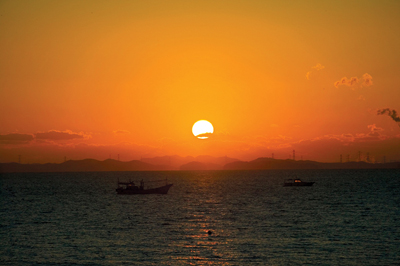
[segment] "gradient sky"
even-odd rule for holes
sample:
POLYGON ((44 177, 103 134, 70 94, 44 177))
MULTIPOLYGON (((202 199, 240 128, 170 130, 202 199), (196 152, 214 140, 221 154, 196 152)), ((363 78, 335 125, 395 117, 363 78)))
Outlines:
POLYGON ((400 112, 400 1, 263 1, 72 1, 0 1, 0 162, 18 161, 19 154, 23 163, 63 162, 65 156, 69 159, 95 158, 101 160, 120 157, 124 161, 163 155, 195 156, 200 155, 227 156, 245 160, 267 157, 286 159, 296 150, 296 158, 338 163, 341 153, 344 160, 358 160, 361 151, 361 160, 380 161, 400 160, 400 120, 396 111, 400 112), (191 133, 192 123, 204 118, 214 124, 214 134, 207 140, 196 139, 191 133))

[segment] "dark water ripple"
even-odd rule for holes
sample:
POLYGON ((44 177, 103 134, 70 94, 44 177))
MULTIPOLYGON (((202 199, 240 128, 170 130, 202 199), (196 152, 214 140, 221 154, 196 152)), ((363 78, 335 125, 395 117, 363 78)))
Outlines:
POLYGON ((6 174, 0 174, 0 265, 301 265, 397 265, 400 260, 400 170, 304 170, 300 171, 253 171, 145 172, 6 174), (116 195, 115 190, 117 178, 121 180, 155 180, 166 178, 174 184, 168 195, 116 195), (282 187, 283 179, 296 177, 317 182, 313 187, 282 187))

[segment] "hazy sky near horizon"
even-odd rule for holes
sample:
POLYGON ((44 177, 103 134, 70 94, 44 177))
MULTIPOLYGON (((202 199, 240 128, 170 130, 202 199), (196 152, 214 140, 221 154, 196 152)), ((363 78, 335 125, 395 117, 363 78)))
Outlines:
POLYGON ((400 62, 400 1, 197 1, 0 1, 0 162, 18 161, 18 155, 22 155, 22 163, 62 162, 65 156, 69 159, 95 158, 101 160, 120 157, 124 160, 167 155, 194 156, 198 155, 227 156, 245 160, 272 156, 286 160, 295 149, 297 158, 330 162, 342 160, 357 160, 360 150, 364 161, 368 152, 370 161, 400 160, 400 62), (207 141, 193 137, 191 130, 193 123, 201 119, 209 120, 214 126, 214 134, 207 141))

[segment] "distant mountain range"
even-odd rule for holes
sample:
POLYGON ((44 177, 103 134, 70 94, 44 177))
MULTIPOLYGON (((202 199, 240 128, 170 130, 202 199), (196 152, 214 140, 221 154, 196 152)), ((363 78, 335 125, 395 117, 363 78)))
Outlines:
POLYGON ((396 168, 400 169, 400 162, 382 163, 376 164, 364 162, 330 163, 324 163, 312 161, 294 160, 284 160, 268 158, 261 158, 251 161, 240 161, 236 159, 227 157, 221 157, 217 158, 210 156, 187 157, 173 156, 163 156, 165 157, 146 158, 125 162, 109 159, 102 161, 93 159, 75 160, 70 160, 63 163, 31 164, 7 163, 0 163, 0 173, 13 172, 83 172, 106 171, 158 171, 181 170, 252 170, 275 169, 373 169, 396 168))
POLYGON ((233 158, 225 157, 199 156, 195 157, 189 156, 185 157, 177 156, 163 156, 165 157, 146 158, 126 162, 110 159, 102 161, 93 159, 75 160, 71 160, 61 163, 31 164, 9 163, 0 163, 0 173, 11 172, 78 172, 101 171, 156 171, 181 170, 222 170, 225 164, 234 162, 239 160, 233 158))
POLYGON ((92 159, 86 159, 82 160, 70 160, 63 163, 58 164, 54 163, 40 164, 30 164, 8 163, 4 163, 0 164, 0 172, 74 172, 109 171, 148 171, 167 170, 166 167, 153 165, 139 161, 135 160, 136 161, 123 162, 115 160, 109 159, 104 161, 100 161, 92 159))

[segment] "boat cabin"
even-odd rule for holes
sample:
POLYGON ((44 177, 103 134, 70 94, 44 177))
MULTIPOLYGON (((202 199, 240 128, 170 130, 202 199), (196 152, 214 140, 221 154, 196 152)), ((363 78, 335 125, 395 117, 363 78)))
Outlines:
POLYGON ((316 182, 304 182, 297 178, 295 179, 286 179, 284 183, 284 186, 311 186, 316 182))

